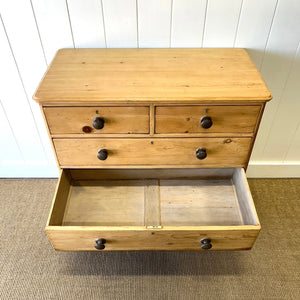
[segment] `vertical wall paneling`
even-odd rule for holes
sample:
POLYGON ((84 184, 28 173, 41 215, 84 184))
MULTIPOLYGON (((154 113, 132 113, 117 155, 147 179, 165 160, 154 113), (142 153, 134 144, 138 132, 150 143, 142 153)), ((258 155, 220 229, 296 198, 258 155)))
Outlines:
POLYGON ((0 22, 0 66, 1 64, 0 73, 0 80, 1 84, 0 93, 0 97, 4 109, 7 116, 10 121, 12 131, 17 139, 20 148, 25 162, 45 162, 46 160, 45 152, 42 145, 31 111, 30 107, 27 101, 26 94, 23 87, 6 35, 2 22, 0 22))
POLYGON ((58 49, 63 48, 70 48, 74 47, 67 6, 65 0, 31 0, 39 30, 44 49, 48 64, 50 63, 55 54, 58 49))
POLYGON ((15 138, 12 131, 6 115, 2 105, 0 101, 0 135, 1 139, 0 156, 0 163, 1 165, 22 162, 23 160, 21 153, 15 138))
POLYGON ((109 48, 137 48, 137 23, 136 4, 136 0, 102 0, 105 26, 107 46, 109 48))
POLYGON ((300 146, 300 123, 299 121, 297 129, 293 137, 293 139, 290 145, 289 150, 285 159, 285 161, 300 165, 300 150, 299 152, 300 146))
MULTIPOLYGON (((276 134, 278 139, 280 136, 278 132, 272 130, 272 126, 277 122, 282 122, 286 124, 290 120, 283 119, 280 115, 281 111, 278 110, 280 102, 284 93, 287 83, 290 71, 292 70, 294 58, 298 46, 300 34, 300 1, 286 0, 284 1, 279 1, 277 7, 265 52, 264 58, 261 69, 262 74, 272 92, 274 97, 272 101, 268 103, 262 120, 260 129, 258 133, 257 140, 251 158, 254 161, 268 161, 269 157, 264 153, 271 153, 268 149, 269 147, 273 148, 275 145, 269 144, 269 136, 276 134)), ((282 159, 282 154, 277 159, 282 159)), ((271 159, 276 159, 274 155, 271 159)))
MULTIPOLYGON (((48 161, 55 163, 54 161, 53 154, 48 136, 38 104, 34 102, 31 98, 37 86, 47 67, 43 51, 30 1, 12 0, 1 6, 1 14, 5 28, 17 67, 25 92, 27 101, 33 114, 39 135, 47 156, 48 161), (17 24, 22 24, 22 26, 16 25, 17 24), (14 9, 18 6, 18 10, 14 9)), ((13 103, 13 98, 10 102, 13 103)))
POLYGON ((11 0, 0 2, 0 137, 1 141, 0 154, 0 177, 43 176, 57 176, 57 169, 49 140, 39 108, 31 98, 42 76, 57 50, 61 48, 86 47, 90 48, 183 47, 238 47, 247 49, 273 94, 273 100, 267 104, 252 154, 247 174, 251 176, 300 176, 300 103, 299 99, 300 57, 300 0, 233 0, 229 1, 215 0, 11 0))
POLYGON ((139 47, 144 48, 157 47, 166 48, 170 47, 170 33, 172 4, 172 0, 138 0, 138 18, 139 40, 139 47))
POLYGON ((263 1, 259 0, 243 0, 243 2, 238 29, 235 43, 235 47, 243 48, 247 48, 248 52, 253 60, 257 67, 260 68, 264 54, 264 50, 266 45, 271 27, 273 18, 278 0, 267 0, 263 1))
POLYGON ((209 0, 207 5, 206 22, 205 26, 203 43, 203 47, 233 47, 236 35, 239 19, 240 12, 242 3, 242 0, 233 0, 229 1, 217 0, 209 0))
MULTIPOLYGON (((297 137, 295 133, 300 123, 300 89, 299 85, 300 77, 300 48, 298 45, 298 50, 293 61, 291 70, 287 79, 285 87, 283 92, 281 98, 273 123, 264 152, 264 156, 268 158, 268 160, 274 161, 295 160, 300 160, 300 147, 292 156, 290 152, 287 156, 291 144, 298 142, 292 139, 297 137)), ((291 149, 295 149, 293 146, 291 149)))
POLYGON ((106 47, 103 19, 102 10, 102 2, 99 0, 67 0, 73 35, 74 39, 74 43, 76 48, 102 48, 106 47), (84 18, 82 17, 84 14, 84 18))
POLYGON ((205 19, 207 0, 187 0, 183 1, 179 0, 173 0, 172 21, 171 43, 171 47, 202 47, 203 32, 205 19))

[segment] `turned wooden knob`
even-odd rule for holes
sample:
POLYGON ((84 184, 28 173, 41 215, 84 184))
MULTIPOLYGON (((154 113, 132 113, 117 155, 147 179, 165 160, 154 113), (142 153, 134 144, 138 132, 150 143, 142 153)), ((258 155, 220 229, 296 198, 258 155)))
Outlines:
POLYGON ((198 148, 196 151, 196 157, 201 160, 205 159, 207 157, 207 153, 205 148, 198 148))
POLYGON ((98 152, 97 156, 99 160, 106 160, 108 156, 108 151, 105 149, 100 149, 98 152))
POLYGON ((104 127, 104 123, 105 123, 104 119, 100 117, 95 117, 93 122, 93 126, 95 129, 99 129, 98 130, 103 128, 104 127))
POLYGON ((207 238, 202 238, 204 239, 200 239, 202 240, 200 241, 202 245, 201 246, 202 249, 207 250, 212 248, 211 239, 207 238))
POLYGON ((210 116, 203 116, 200 121, 201 125, 204 129, 206 129, 210 128, 213 124, 212 120, 210 116))
POLYGON ((102 250, 106 248, 105 247, 106 240, 102 238, 98 239, 94 242, 96 243, 94 247, 98 250, 102 250))

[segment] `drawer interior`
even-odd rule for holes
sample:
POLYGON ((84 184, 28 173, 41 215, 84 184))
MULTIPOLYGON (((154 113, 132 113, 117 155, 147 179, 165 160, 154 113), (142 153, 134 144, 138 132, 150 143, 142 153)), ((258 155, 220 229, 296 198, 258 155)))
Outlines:
POLYGON ((48 225, 53 226, 151 226, 155 227, 180 226, 225 226, 258 225, 258 220, 243 168, 231 169, 176 169, 150 170, 132 169, 128 170, 120 169, 93 170, 77 169, 63 169, 48 225))

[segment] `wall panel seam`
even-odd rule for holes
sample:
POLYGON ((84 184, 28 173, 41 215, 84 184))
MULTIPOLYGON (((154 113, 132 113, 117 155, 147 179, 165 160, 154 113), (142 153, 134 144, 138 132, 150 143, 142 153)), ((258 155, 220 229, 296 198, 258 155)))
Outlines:
MULTIPOLYGON (((14 63, 19 77, 20 82, 22 86, 23 91, 26 98, 27 105, 29 106, 29 109, 31 113, 31 116, 33 120, 38 136, 40 142, 45 156, 45 158, 49 163, 46 151, 45 146, 42 141, 42 139, 40 133, 38 129, 37 123, 34 116, 32 109, 32 108, 29 102, 29 98, 27 93, 25 87, 19 68, 13 51, 9 38, 7 33, 6 28, 1 15, 0 16, 1 22, 3 26, 4 31, 7 41, 9 48, 11 52, 14 63)), ((23 156, 22 152, 21 150, 22 158, 23 156)))
POLYGON ((202 40, 201 41, 201 48, 203 48, 204 39, 206 26, 206 21, 208 6, 208 1, 210 0, 206 0, 205 12, 203 24, 202 40))
POLYGON ((104 16, 103 1, 104 0, 101 0, 100 3, 101 3, 102 19, 103 26, 104 36, 105 46, 107 49, 107 45, 106 30, 104 16))
POLYGON ((268 132, 267 138, 265 140, 265 144, 263 148, 262 154, 264 155, 265 154, 265 150, 272 131, 273 126, 277 119, 276 118, 277 115, 282 101, 283 101, 283 96, 285 92, 286 87, 290 77, 292 69, 296 59, 297 52, 299 45, 298 43, 298 46, 295 51, 293 58, 290 64, 287 76, 286 76, 284 84, 281 92, 279 98, 276 109, 275 113, 274 113, 270 128, 268 132))
POLYGON ((136 14, 137 30, 137 48, 140 48, 139 39, 139 21, 138 6, 138 0, 136 0, 136 14))
POLYGON ((73 48, 75 48, 75 44, 73 32, 71 20, 70 15, 68 3, 68 0, 65 0, 66 7, 67 11, 68 17, 70 28, 72 40, 73 46, 73 48))
POLYGON ((32 2, 32 0, 30 0, 30 3, 32 11, 34 18, 35 23, 37 30, 41 46, 45 62, 45 63, 48 68, 48 63, 46 57, 44 46, 42 42, 41 36, 37 21, 34 8, 32 2))
POLYGON ((172 46, 171 43, 172 45, 172 34, 173 18, 173 0, 171 0, 171 4, 170 19, 170 24, 169 39, 169 48, 173 47, 172 46))
POLYGON ((275 16, 276 15, 278 6, 279 0, 277 0, 274 11, 272 19, 269 30, 268 34, 264 48, 264 50, 260 65, 258 68, 260 72, 261 71, 265 58, 266 54, 266 50, 268 45, 271 33, 274 22, 275 16))
MULTIPOLYGON (((299 117, 297 125, 294 131, 290 140, 290 142, 287 148, 285 155, 283 157, 283 162, 285 162, 287 158, 287 157, 292 145, 297 132, 299 130, 300 126, 300 119, 299 117)), ((289 71, 289 74, 287 78, 288 78, 285 84, 287 84, 287 82, 290 76, 293 65, 295 64, 298 51, 300 51, 300 42, 299 42, 293 59, 292 66, 289 71)))
POLYGON ((236 47, 236 41, 239 28, 240 24, 240 20, 243 7, 244 1, 245 0, 242 0, 241 3, 239 13, 237 25, 235 33, 234 44, 233 42, 233 47, 236 47))
POLYGON ((11 133, 19 151, 21 157, 24 163, 25 163, 25 159, 20 146, 16 137, 13 130, 9 119, 7 115, 4 107, 1 100, 0 99, 0 104, 3 110, 3 112, 10 128, 11 133))

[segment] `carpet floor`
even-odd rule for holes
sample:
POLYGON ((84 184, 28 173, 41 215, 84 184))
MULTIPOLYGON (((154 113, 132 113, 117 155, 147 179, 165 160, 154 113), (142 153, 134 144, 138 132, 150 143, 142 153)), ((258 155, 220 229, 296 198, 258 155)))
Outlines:
POLYGON ((87 299, 135 299, 139 300, 150 299, 192 300, 201 299, 300 299, 300 179, 250 179, 249 183, 261 224, 262 230, 254 246, 252 251, 204 252, 54 252, 44 231, 56 183, 54 179, 22 179, 20 180, 0 180, 0 299, 87 299))

